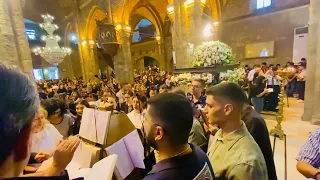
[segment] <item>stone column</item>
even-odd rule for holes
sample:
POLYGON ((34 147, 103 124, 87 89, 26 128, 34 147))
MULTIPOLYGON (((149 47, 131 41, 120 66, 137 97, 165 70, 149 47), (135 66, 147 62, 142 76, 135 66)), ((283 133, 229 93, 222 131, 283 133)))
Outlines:
POLYGON ((120 45, 117 55, 114 57, 114 61, 115 73, 116 77, 120 84, 121 83, 132 83, 134 82, 133 71, 133 67, 131 57, 131 51, 130 36, 130 32, 127 31, 123 29, 122 29, 118 31, 118 41, 120 45))
POLYGON ((79 58, 80 64, 81 66, 82 76, 85 82, 89 80, 88 79, 86 75, 86 68, 84 64, 85 64, 85 60, 83 56, 82 41, 83 39, 81 35, 80 28, 81 30, 80 21, 80 11, 79 7, 78 0, 73 0, 72 8, 74 16, 73 17, 73 21, 75 25, 76 33, 77 31, 78 40, 79 58))
POLYGON ((19 0, 10 0, 11 11, 10 16, 11 14, 11 19, 13 31, 15 35, 17 51, 22 71, 32 77, 33 75, 32 71, 33 69, 31 53, 28 41, 25 32, 25 27, 22 9, 21 1, 19 0))
POLYGON ((311 0, 310 3, 309 27, 309 47, 307 69, 307 76, 306 85, 304 109, 304 113, 302 117, 302 121, 311 121, 312 124, 320 124, 320 112, 318 109, 320 106, 320 70, 319 72, 320 66, 320 18, 319 20, 320 14, 320 0, 311 0))
POLYGON ((24 72, 32 77, 32 61, 31 54, 28 42, 25 33, 25 27, 22 12, 22 5, 20 0, 2 0, 0 3, 0 59, 6 63, 20 68, 24 72))

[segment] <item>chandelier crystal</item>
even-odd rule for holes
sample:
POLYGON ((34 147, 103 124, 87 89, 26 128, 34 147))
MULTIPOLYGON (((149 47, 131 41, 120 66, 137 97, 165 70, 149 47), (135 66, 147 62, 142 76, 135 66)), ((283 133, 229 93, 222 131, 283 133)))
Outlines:
POLYGON ((40 55, 49 63, 56 66, 61 63, 64 59, 66 55, 70 55, 71 54, 71 50, 72 49, 63 47, 61 48, 58 44, 58 43, 61 39, 59 35, 54 34, 54 31, 59 27, 55 24, 53 24, 54 17, 48 14, 46 15, 41 15, 44 20, 44 22, 40 24, 40 27, 44 29, 48 34, 47 36, 42 36, 41 40, 46 41, 46 46, 44 47, 37 47, 33 49, 33 51, 36 55, 40 55))

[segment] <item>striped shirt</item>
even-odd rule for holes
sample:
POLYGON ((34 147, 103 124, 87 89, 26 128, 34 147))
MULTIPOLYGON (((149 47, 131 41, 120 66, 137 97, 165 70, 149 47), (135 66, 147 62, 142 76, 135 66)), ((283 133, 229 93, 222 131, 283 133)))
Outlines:
POLYGON ((320 167, 320 127, 310 134, 310 135, 307 141, 302 147, 299 154, 296 159, 298 161, 303 161, 312 165, 313 167, 318 168, 320 167))

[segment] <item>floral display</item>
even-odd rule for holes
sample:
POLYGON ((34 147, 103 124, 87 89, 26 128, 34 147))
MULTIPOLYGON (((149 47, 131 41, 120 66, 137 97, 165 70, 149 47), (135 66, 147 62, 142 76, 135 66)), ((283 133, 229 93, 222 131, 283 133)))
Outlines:
POLYGON ((234 62, 234 57, 232 53, 232 48, 226 44, 219 41, 210 41, 200 44, 202 45, 197 46, 194 53, 194 57, 191 61, 191 65, 194 67, 206 67, 216 65, 224 65, 233 64, 234 62))
POLYGON ((176 84, 180 84, 179 85, 183 84, 187 84, 192 83, 190 82, 194 79, 201 79, 205 80, 207 84, 208 84, 212 83, 213 79, 213 75, 210 73, 193 74, 189 73, 182 73, 184 74, 179 74, 172 77, 172 81, 176 84))
POLYGON ((244 77, 246 74, 245 69, 243 68, 237 68, 233 70, 228 70, 225 72, 221 72, 220 75, 220 79, 221 81, 225 81, 229 82, 238 83, 240 79, 244 77))

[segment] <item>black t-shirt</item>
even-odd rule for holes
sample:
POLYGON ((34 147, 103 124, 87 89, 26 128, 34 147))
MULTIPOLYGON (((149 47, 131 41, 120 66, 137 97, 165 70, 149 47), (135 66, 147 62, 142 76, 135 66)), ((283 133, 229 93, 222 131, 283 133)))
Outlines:
POLYGON ((192 153, 183 156, 179 156, 163 160, 154 165, 152 169, 144 179, 145 180, 165 179, 168 180, 191 180, 193 179, 198 180, 203 179, 210 180, 214 179, 214 173, 210 162, 206 154, 198 147, 191 144, 189 145, 193 149, 192 153))
POLYGON ((250 90, 250 93, 251 97, 257 97, 257 95, 261 94, 264 90, 266 86, 265 82, 264 81, 265 78, 262 76, 261 76, 257 77, 257 78, 253 80, 250 90))

